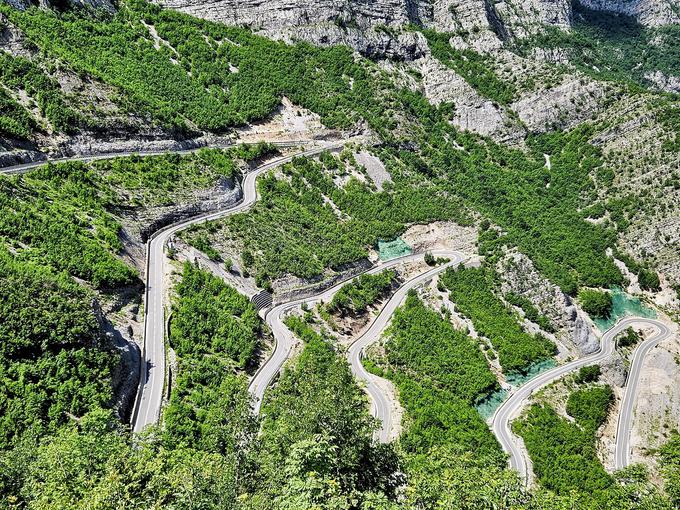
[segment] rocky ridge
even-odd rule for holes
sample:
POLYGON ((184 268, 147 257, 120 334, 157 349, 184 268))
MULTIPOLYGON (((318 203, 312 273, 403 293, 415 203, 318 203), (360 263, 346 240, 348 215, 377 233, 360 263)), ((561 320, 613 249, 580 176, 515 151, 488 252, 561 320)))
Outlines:
POLYGON ((551 320, 558 330, 556 336, 574 352, 570 353, 579 356, 596 352, 599 346, 599 341, 592 331, 591 325, 586 315, 556 285, 549 281, 538 272, 529 258, 515 250, 507 250, 503 258, 497 263, 497 270, 501 277, 501 293, 506 294, 511 292, 529 299, 540 312, 551 320))

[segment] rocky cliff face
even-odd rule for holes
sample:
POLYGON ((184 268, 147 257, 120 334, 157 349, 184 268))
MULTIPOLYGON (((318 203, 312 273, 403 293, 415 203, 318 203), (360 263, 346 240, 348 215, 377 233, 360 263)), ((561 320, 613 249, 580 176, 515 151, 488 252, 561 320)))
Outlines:
MULTIPOLYGON (((513 38, 522 38, 538 33, 548 25, 567 30, 572 25, 573 17, 571 0, 458 0, 276 0, 265 2, 261 0, 156 0, 160 4, 198 17, 232 25, 247 26, 269 37, 287 40, 304 40, 316 44, 346 44, 366 55, 379 58, 394 58, 415 59, 424 55, 426 46, 416 34, 399 31, 409 23, 463 36, 478 50, 489 51, 499 47, 501 42, 513 38)), ((660 26, 679 22, 679 0, 583 0, 583 4, 592 9, 630 15, 646 26, 660 26)), ((79 2, 100 2, 109 0, 72 0, 79 2)), ((26 2, 32 0, 9 0, 13 2, 26 2)))
POLYGON ((420 58, 424 53, 424 43, 416 34, 398 31, 410 23, 443 31, 461 34, 477 42, 476 47, 490 49, 499 46, 500 42, 516 35, 521 37, 536 32, 538 27, 547 24, 568 28, 571 18, 571 3, 567 0, 511 0, 497 4, 489 0, 379 0, 371 2, 364 0, 313 0, 281 0, 266 2, 259 0, 158 0, 160 4, 198 17, 232 25, 245 25, 270 37, 286 40, 300 39, 317 44, 346 44, 369 56, 384 57, 420 58))
POLYGON ((585 314, 555 285, 549 281, 538 272, 530 259, 523 254, 513 250, 507 252, 503 258, 498 263, 497 268, 502 280, 501 290, 503 294, 511 292, 529 299, 540 312, 551 320, 558 330, 555 337, 572 353, 578 355, 588 355, 598 350, 599 342, 595 335, 585 314))
POLYGON ((580 0, 581 4, 591 9, 596 10, 627 15, 633 17, 641 24, 648 27, 658 27, 673 24, 680 23, 680 1, 676 0, 580 0))

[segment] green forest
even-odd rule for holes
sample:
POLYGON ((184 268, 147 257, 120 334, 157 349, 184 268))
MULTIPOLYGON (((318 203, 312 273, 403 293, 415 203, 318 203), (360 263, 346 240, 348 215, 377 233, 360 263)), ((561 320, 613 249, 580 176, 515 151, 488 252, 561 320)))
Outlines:
POLYGON ((605 318, 610 315, 612 307, 612 298, 609 292, 590 289, 582 289, 578 295, 578 299, 581 306, 585 312, 594 317, 601 318, 605 318))
POLYGON ((35 63, 23 57, 15 57, 4 51, 0 51, 0 102, 2 114, 0 114, 0 134, 4 134, 14 138, 29 139, 36 130, 69 133, 75 133, 83 123, 83 119, 73 109, 68 106, 68 101, 57 81, 51 78, 35 63), (42 126, 25 106, 18 103, 15 98, 24 94, 30 101, 28 106, 34 105, 42 118, 46 119, 49 125, 42 126))
POLYGON ((365 183, 351 177, 344 187, 335 186, 333 176, 348 174, 349 157, 343 153, 339 157, 327 153, 317 161, 309 158, 297 158, 291 163, 283 166, 281 170, 288 179, 277 179, 273 173, 260 177, 257 184, 260 199, 250 211, 189 229, 183 235, 186 240, 198 248, 207 235, 209 239, 237 239, 244 250, 253 255, 249 272, 257 274, 262 282, 287 274, 308 278, 321 275, 326 268, 337 270, 368 255, 368 248, 376 245, 379 239, 391 239, 403 231, 407 223, 425 223, 439 219, 457 219, 462 222, 466 221, 459 205, 443 196, 430 196, 436 191, 427 185, 414 190, 406 181, 395 183, 391 191, 375 192, 365 183))
POLYGON ((493 271, 485 267, 477 268, 448 269, 441 278, 441 284, 449 293, 449 298, 460 312, 471 319, 476 331, 481 335, 489 338, 501 365, 506 372, 526 371, 534 363, 549 358, 556 352, 556 346, 544 336, 526 333, 519 324, 517 315, 492 292, 495 286, 493 271))
POLYGON ((69 416, 80 416, 92 408, 112 405, 112 371, 119 361, 103 339, 102 325, 98 323, 94 315, 92 294, 70 279, 68 275, 34 262, 21 260, 4 247, 0 248, 0 339, 0 451, 20 443, 23 435, 38 436, 56 431, 59 426, 69 421, 69 416))
POLYGON ((513 428, 523 439, 532 461, 534 472, 541 485, 560 494, 567 494, 572 491, 592 494, 595 501, 606 501, 606 490, 614 483, 612 477, 606 472, 596 456, 594 430, 584 428, 558 415, 552 407, 535 404, 530 407, 526 418, 513 423, 513 428))
MULTIPOLYGON (((434 108, 420 94, 396 88, 369 60, 355 59, 345 47, 317 48, 302 43, 291 46, 257 37, 243 29, 223 26, 130 0, 112 18, 92 19, 78 14, 31 10, 22 13, 2 6, 1 10, 46 52, 64 60, 78 70, 119 88, 130 105, 151 112, 162 122, 186 129, 186 121, 217 132, 268 115, 283 95, 317 113, 328 127, 348 127, 363 118, 388 144, 380 155, 409 171, 402 190, 415 188, 429 197, 457 197, 490 218, 507 232, 502 242, 517 245, 533 259, 538 268, 572 295, 580 285, 605 286, 621 283, 622 277, 604 250, 614 245, 614 232, 607 227, 586 222, 577 211, 594 201, 592 175, 602 163, 597 149, 588 143, 590 128, 530 138, 530 155, 456 130, 448 122, 447 108, 434 108), (154 26, 165 43, 156 51, 146 23, 154 26), (416 144, 417 152, 397 148, 401 140, 416 144), (543 153, 551 154, 552 169, 545 168, 543 153), (230 65, 240 69, 238 73, 226 72, 230 65)), ((451 217, 451 211, 436 213, 438 206, 426 213, 417 209, 424 201, 414 198, 392 220, 370 235, 398 232, 398 223, 451 217)), ((319 274, 319 260, 303 263, 297 254, 289 254, 290 270, 299 275, 319 274)), ((348 253, 360 258, 373 239, 363 238, 361 247, 352 246, 348 253)), ((489 65, 467 55, 458 61, 486 69, 489 65)), ((272 277, 281 271, 277 263, 268 263, 265 276, 272 277)), ((397 191, 383 195, 387 198, 408 198, 410 194, 397 191)), ((346 257, 324 257, 331 264, 340 264, 346 257)), ((378 211, 387 210, 375 195, 370 202, 381 206, 378 211)), ((445 201, 451 209, 453 200, 445 201)))
MULTIPOLYGON (((668 509, 672 508, 670 501, 651 491, 641 501, 639 492, 648 476, 642 466, 632 466, 613 475, 607 473, 597 457, 595 446, 597 430, 606 420, 613 395, 610 386, 590 386, 573 391, 568 397, 566 412, 576 420, 571 422, 558 414, 551 406, 534 403, 523 418, 513 423, 513 429, 523 438, 533 464, 534 472, 542 486, 559 494, 580 494, 582 509, 608 509, 649 508, 668 509)), ((668 443, 667 452, 673 452, 673 443, 668 443)))
MULTIPOLYGON (((210 150, 184 156, 134 157, 86 163, 64 163, 44 166, 22 176, 0 176, 0 248, 2 320, 0 326, 0 425, 0 449, 16 447, 26 439, 56 433, 59 427, 96 409, 115 407, 113 374, 119 370, 120 356, 105 336, 100 301, 120 300, 123 305, 141 295, 142 287, 136 272, 119 258, 122 248, 120 216, 164 200, 162 194, 174 197, 213 185, 221 178, 234 178, 242 158, 258 158, 266 148, 234 148, 228 152, 210 150)), ((250 324, 238 322, 240 327, 256 328, 239 338, 225 324, 215 338, 215 348, 225 348, 231 366, 248 364, 256 347, 260 324, 246 299, 239 295, 239 306, 247 308, 250 324)), ((201 360, 196 370, 221 375, 215 366, 208 366, 201 360)), ((194 383, 179 381, 190 393, 194 383)), ((185 343, 197 341, 194 336, 185 343)))
POLYGON ((172 311, 170 334, 171 345, 179 356, 190 356, 200 358, 217 353, 234 363, 236 367, 244 369, 254 356, 257 347, 260 328, 260 321, 256 311, 246 297, 224 283, 221 279, 190 264, 185 262, 181 281, 177 286, 177 298, 172 311))
POLYGON ((326 310, 332 314, 338 314, 344 316, 348 314, 357 315, 363 314, 369 307, 386 296, 393 287, 397 280, 397 273, 393 270, 387 270, 376 274, 363 274, 351 282, 345 285, 337 292, 326 306, 326 310))
POLYGON ((658 70, 670 75, 678 75, 680 71, 680 51, 675 43, 680 36, 679 27, 675 25, 647 28, 638 23, 634 17, 589 9, 576 0, 573 4, 574 10, 574 29, 568 32, 557 29, 549 29, 544 33, 521 42, 519 48, 522 54, 535 46, 554 49, 563 48, 568 51, 569 59, 579 70, 596 78, 634 83, 638 85, 648 85, 645 73, 658 70))
POLYGON ((409 424, 399 443, 410 453, 426 455, 431 449, 446 446, 470 452, 482 458, 486 458, 496 465, 502 465, 503 459, 497 441, 472 405, 498 388, 498 382, 490 370, 477 342, 469 337, 462 331, 454 329, 450 323, 438 313, 429 308, 411 291, 404 305, 395 312, 390 326, 386 332, 384 373, 386 377, 394 381, 399 391, 400 399, 408 415, 404 422, 409 424))
MULTIPOLYGON (((173 298, 168 341, 176 356, 170 397, 160 426, 135 437, 117 414, 115 378, 121 359, 106 336, 99 305, 139 304, 142 288, 138 272, 128 264, 130 234, 141 247, 144 234, 123 230, 150 209, 192 203, 197 191, 233 185, 245 168, 276 149, 265 145, 145 158, 137 156, 89 163, 50 164, 20 176, 0 178, 0 508, 47 510, 144 508, 270 510, 466 510, 482 508, 529 510, 669 510, 679 504, 680 442, 676 434, 659 452, 669 500, 661 496, 638 467, 609 476, 595 454, 595 432, 608 415, 612 389, 595 384, 601 370, 583 369, 574 380, 579 386, 567 399, 568 421, 549 406, 536 404, 515 425, 532 458, 540 486, 531 493, 506 465, 507 458, 474 405, 500 389, 486 357, 496 353, 505 372, 522 371, 556 353, 550 340, 523 332, 513 305, 548 332, 555 326, 522 296, 500 295, 492 266, 504 245, 518 247, 542 274, 582 301, 591 288, 607 288, 625 281, 608 253, 639 203, 632 198, 600 202, 601 187, 611 182, 600 148, 589 142, 604 126, 587 122, 567 132, 529 135, 522 150, 453 128, 450 105, 432 106, 420 92, 400 88, 382 67, 344 47, 320 47, 271 41, 243 29, 200 20, 138 0, 120 0, 117 13, 0 8, 39 50, 29 59, 0 52, 0 135, 26 141, 52 132, 67 135, 97 127, 72 104, 53 76, 64 70, 109 86, 122 113, 147 120, 180 138, 204 131, 222 134, 253 121, 266 119, 285 97, 319 115, 327 128, 372 130, 378 142, 373 148, 393 178, 379 191, 348 150, 299 159, 257 180, 261 199, 250 212, 191 229, 183 237, 217 261, 225 239, 242 247, 244 265, 262 288, 286 274, 312 279, 365 258, 379 240, 391 240, 412 225, 444 220, 467 226, 484 217, 480 243, 489 265, 446 272, 441 281, 451 301, 494 346, 488 350, 412 293, 396 314, 384 340, 384 353, 367 364, 394 383, 405 411, 402 436, 390 445, 378 444, 365 393, 354 379, 338 340, 305 319, 293 316, 285 322, 303 344, 267 394, 259 417, 252 414, 247 381, 268 332, 247 298, 220 280, 190 264, 183 266, 173 298), (608 220, 596 224, 585 220, 595 205, 608 220), (26 94, 37 115, 16 100, 26 94)), ((601 17, 576 4, 576 29, 539 38, 542 46, 570 48, 578 67, 591 76, 644 85, 647 69, 677 70, 676 26, 659 30, 659 46, 650 44, 651 34, 626 18, 601 17)), ((519 92, 501 78, 492 57, 450 47, 447 34, 423 31, 434 57, 458 73, 482 95, 506 106, 519 92)), ((358 316, 389 293, 397 279, 390 271, 359 279, 342 289, 328 306, 334 314, 358 316)), ((647 290, 659 289, 659 276, 646 264, 614 250, 647 290)), ((677 127, 671 98, 660 122, 677 127)), ((596 299, 593 314, 604 314, 601 297, 596 299)))

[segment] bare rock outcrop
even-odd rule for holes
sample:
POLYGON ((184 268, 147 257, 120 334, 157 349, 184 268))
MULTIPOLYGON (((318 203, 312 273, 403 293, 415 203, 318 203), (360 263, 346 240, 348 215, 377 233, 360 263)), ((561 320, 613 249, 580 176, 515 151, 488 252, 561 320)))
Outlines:
POLYGON ((321 45, 345 44, 370 57, 413 59, 422 56, 426 47, 418 34, 400 30, 411 23, 445 32, 464 34, 476 49, 483 51, 497 49, 516 32, 520 36, 536 33, 545 23, 560 27, 568 27, 571 17, 571 5, 569 1, 529 0, 495 3, 490 0, 378 0, 371 2, 360 0, 282 0, 267 2, 259 0, 157 0, 161 5, 202 18, 231 25, 246 26, 269 37, 286 40, 302 40, 321 45))
POLYGON ((677 0, 579 0, 581 4, 591 9, 621 14, 633 17, 642 25, 650 27, 657 27, 680 23, 680 2, 677 0))
POLYGON ((590 118, 602 109, 602 104, 607 92, 603 84, 583 77, 574 76, 554 88, 540 90, 527 94, 511 105, 511 109, 515 112, 531 132, 543 132, 553 129, 568 129, 585 120, 590 118))
POLYGON ((422 92, 433 104, 438 105, 444 102, 454 103, 454 110, 451 121, 458 128, 493 138, 497 141, 506 142, 517 142, 523 138, 525 134, 524 127, 514 119, 499 105, 491 100, 480 95, 459 75, 432 57, 425 57, 413 63, 422 75, 422 92))
POLYGON ((604 380, 611 385, 620 388, 624 386, 626 382, 627 373, 627 369, 623 358, 619 351, 615 350, 609 358, 605 361, 600 363, 602 378, 604 380))
POLYGON ((680 94, 680 77, 671 75, 667 75, 658 70, 653 72, 649 72, 644 75, 645 79, 652 83, 657 89, 661 91, 680 94))
POLYGON ((566 344, 574 349, 576 355, 585 355, 595 352, 599 347, 599 341, 593 332, 587 317, 576 307, 569 297, 565 294, 554 284, 541 275, 536 269, 530 259, 523 254, 513 250, 508 250, 505 255, 497 264, 497 269, 501 277, 502 283, 501 289, 504 294, 511 292, 529 299, 540 312, 551 320, 558 329, 556 336, 566 344))

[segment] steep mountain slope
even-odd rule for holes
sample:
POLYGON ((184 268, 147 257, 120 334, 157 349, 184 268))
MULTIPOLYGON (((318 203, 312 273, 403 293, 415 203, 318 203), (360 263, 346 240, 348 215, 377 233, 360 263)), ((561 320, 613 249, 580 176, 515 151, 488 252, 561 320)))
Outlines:
MULTIPOLYGON (((0 360, 0 492, 25 508, 89 508, 105 499, 110 507, 331 508, 474 508, 479 507, 619 509, 671 508, 672 503, 638 470, 610 477, 590 450, 582 454, 601 481, 594 496, 587 484, 559 484, 528 491, 510 470, 476 406, 541 364, 593 352, 599 344, 578 298, 584 289, 623 286, 672 315, 680 306, 672 287, 680 285, 678 203, 679 164, 677 3, 664 2, 440 1, 274 1, 166 2, 170 10, 141 1, 32 3, 10 0, 0 6, 0 166, 47 157, 187 148, 271 137, 276 123, 287 140, 324 138, 353 140, 339 153, 297 159, 258 178, 258 202, 250 211, 194 227, 172 240, 169 256, 204 261, 213 277, 189 263, 161 285, 172 290, 167 389, 170 393, 161 428, 133 441, 118 421, 129 411, 130 380, 138 373, 106 332, 117 326, 128 340, 139 341, 145 240, 156 229, 176 219, 236 202, 242 196, 239 181, 272 147, 204 150, 195 154, 51 165, 27 175, 0 178, 0 290, 3 296, 0 360), (263 405, 262 419, 249 411, 248 376, 267 355, 268 335, 253 306, 224 280, 277 300, 329 285, 370 266, 379 259, 379 246, 402 235, 422 248, 438 236, 459 237, 463 231, 472 239, 465 246, 481 267, 449 272, 401 307, 372 368, 393 381, 406 416, 401 446, 379 444, 372 438, 377 427, 322 308, 295 310, 285 323, 300 346, 263 405)), ((592 447, 592 435, 550 411, 534 409, 525 425, 531 454, 545 461, 538 438, 558 429, 582 451, 592 447)), ((625 380, 622 356, 603 369, 608 380, 625 380)))

